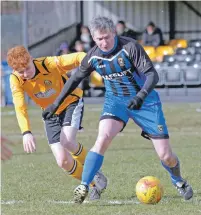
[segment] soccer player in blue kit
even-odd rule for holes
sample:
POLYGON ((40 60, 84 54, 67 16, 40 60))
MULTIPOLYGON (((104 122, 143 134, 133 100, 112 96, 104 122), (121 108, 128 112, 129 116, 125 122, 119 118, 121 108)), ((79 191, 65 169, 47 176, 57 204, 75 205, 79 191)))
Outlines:
POLYGON ((88 76, 95 70, 103 77, 106 90, 105 96, 105 100, 103 109, 99 124, 99 131, 95 144, 88 153, 86 158, 82 175, 82 183, 74 191, 74 201, 77 203, 82 203, 88 194, 89 186, 95 175, 102 165, 105 152, 111 143, 113 138, 125 127, 130 117, 142 130, 142 136, 151 140, 158 155, 162 165, 169 173, 171 178, 172 183, 177 189, 182 197, 187 200, 193 197, 193 191, 191 187, 181 175, 180 170, 180 165, 178 157, 173 153, 170 145, 168 131, 162 109, 162 105, 158 94, 154 89, 158 81, 158 75, 151 61, 141 46, 133 39, 125 37, 118 37, 115 32, 115 27, 113 21, 105 17, 96 17, 91 22, 89 28, 96 45, 90 50, 82 61, 79 71, 74 74, 66 83, 63 90, 52 105, 48 107, 43 113, 43 118, 49 118, 54 114, 59 106, 64 100, 78 85, 84 78, 88 76))

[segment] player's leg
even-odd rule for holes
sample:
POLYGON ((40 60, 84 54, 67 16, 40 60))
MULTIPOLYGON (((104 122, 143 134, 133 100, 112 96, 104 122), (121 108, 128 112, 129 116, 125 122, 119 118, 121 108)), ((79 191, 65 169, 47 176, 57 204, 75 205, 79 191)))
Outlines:
POLYGON ((143 130, 142 135, 143 136, 152 140, 153 144, 158 155, 164 168, 168 171, 171 177, 172 183, 179 189, 177 185, 182 187, 179 191, 182 196, 186 199, 188 199, 192 197, 192 189, 182 177, 180 171, 179 159, 178 158, 172 151, 171 147, 169 143, 169 138, 168 131, 163 113, 161 104, 157 104, 149 106, 143 105, 140 111, 132 111, 132 117, 134 120, 142 129, 143 130))
POLYGON ((111 143, 113 138, 121 131, 124 126, 124 124, 122 121, 118 121, 113 119, 104 119, 100 121, 99 126, 99 130, 97 139, 94 146, 91 149, 88 153, 86 158, 83 172, 82 177, 82 184, 86 185, 88 186, 92 180, 97 171, 99 170, 102 165, 104 157, 104 154, 107 149, 111 143))
POLYGON ((81 125, 84 109, 84 103, 82 98, 77 101, 69 105, 65 111, 64 116, 61 120, 62 126, 60 137, 60 140, 63 145, 72 155, 74 159, 82 164, 84 164, 85 159, 86 155, 86 150, 82 144, 77 142, 76 137, 78 131, 81 127, 81 125))
POLYGON ((192 198, 193 194, 193 192, 191 186, 182 178, 180 170, 180 163, 178 158, 172 151, 169 141, 169 139, 151 139, 157 153, 161 161, 162 166, 169 172, 171 179, 171 180, 173 184, 177 189, 182 196, 183 196, 185 200, 192 198))
POLYGON ((109 146, 112 140, 122 129, 124 125, 123 122, 112 119, 105 119, 100 121, 99 126, 99 131, 97 139, 94 146, 92 148, 88 153, 86 158, 82 176, 82 180, 81 185, 77 187, 74 191, 74 201, 77 203, 82 203, 86 197, 88 192, 89 186, 89 185, 101 167, 103 162, 105 152, 109 146))
MULTIPOLYGON (((63 146, 70 152, 71 152, 72 156, 77 163, 77 166, 80 162, 80 164, 84 165, 86 155, 86 151, 83 145, 82 144, 77 142, 76 137, 78 131, 81 127, 81 125, 83 114, 84 106, 83 99, 79 99, 79 100, 69 105, 65 111, 65 116, 61 119, 62 127, 60 136, 60 140, 63 146)), ((93 187, 91 188, 93 192, 93 199, 91 195, 91 200, 99 199, 100 198, 100 194, 107 186, 107 179, 101 171, 100 171, 98 172, 97 172, 91 184, 93 187)), ((79 168, 80 172, 77 169, 77 175, 81 176, 83 168, 79 168)))
MULTIPOLYGON (((59 116, 55 116, 50 119, 44 121, 45 125, 45 129, 48 141, 49 144, 57 163, 59 167, 66 171, 70 173, 75 165, 76 165, 74 160, 69 152, 64 148, 60 142, 61 125, 60 121, 59 116)), ((77 178, 76 176, 75 178, 77 178)))
POLYGON ((88 186, 95 174, 100 168, 102 164, 105 152, 111 143, 112 139, 123 129, 126 124, 128 120, 128 117, 126 109, 122 105, 120 101, 115 98, 109 98, 111 99, 106 99, 105 102, 101 118, 100 119, 98 134, 95 144, 88 153, 86 159, 82 176, 82 184, 88 186))
POLYGON ((83 166, 78 162, 77 162, 73 159, 71 155, 63 146, 60 142, 56 142, 58 143, 50 144, 50 147, 52 151, 57 163, 59 167, 69 174, 70 176, 79 180, 81 180, 81 174, 83 170, 83 166))
POLYGON ((88 192, 88 187, 93 178, 97 172, 101 167, 104 159, 104 154, 107 149, 111 143, 112 139, 121 131, 127 122, 128 120, 127 112, 125 108, 121 106, 119 101, 115 102, 115 98, 110 100, 106 100, 105 102, 103 111, 99 125, 99 130, 97 139, 94 146, 91 149, 88 153, 86 158, 83 172, 81 185, 77 187, 74 191, 74 198, 75 202, 80 203, 82 203, 86 197, 88 192))
POLYGON ((60 139, 61 144, 69 151, 74 159, 79 162, 83 165, 85 160, 86 154, 87 152, 85 148, 82 144, 77 141, 76 136, 79 129, 75 128, 71 126, 63 126, 61 130, 60 139))

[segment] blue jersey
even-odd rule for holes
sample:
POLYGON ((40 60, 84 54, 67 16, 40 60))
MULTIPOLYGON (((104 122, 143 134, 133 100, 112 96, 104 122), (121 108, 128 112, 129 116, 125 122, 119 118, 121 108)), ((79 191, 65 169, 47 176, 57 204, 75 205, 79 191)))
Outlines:
MULTIPOLYGON (((124 37, 119 37, 115 36, 115 44, 112 50, 108 52, 104 52, 96 46, 91 49, 83 60, 80 67, 80 72, 85 72, 89 73, 95 70, 97 72, 101 75, 104 80, 106 91, 106 95, 114 95, 120 97, 125 96, 132 97, 136 95, 140 90, 144 84, 145 80, 146 80, 145 73, 153 67, 153 65, 151 61, 142 47, 134 40, 130 38, 124 37)), ((156 93, 155 91, 150 92, 152 95, 156 93)))
POLYGON ((61 104, 64 100, 66 96, 70 95, 80 82, 84 78, 90 75, 91 72, 95 70, 103 77, 106 90, 105 100, 103 110, 101 116, 101 120, 108 119, 108 118, 120 121, 126 124, 131 117, 142 129, 144 137, 151 138, 169 138, 168 131, 162 109, 162 106, 157 92, 153 89, 158 80, 158 75, 151 61, 144 50, 141 45, 131 38, 123 37, 119 37, 115 36, 115 44, 112 50, 108 52, 104 52, 99 49, 98 46, 93 47, 87 54, 82 61, 78 72, 77 72, 67 81, 60 95, 53 104, 61 104), (131 110, 127 107, 131 100, 136 94, 140 97, 146 95, 143 99, 143 104, 139 110, 131 110))

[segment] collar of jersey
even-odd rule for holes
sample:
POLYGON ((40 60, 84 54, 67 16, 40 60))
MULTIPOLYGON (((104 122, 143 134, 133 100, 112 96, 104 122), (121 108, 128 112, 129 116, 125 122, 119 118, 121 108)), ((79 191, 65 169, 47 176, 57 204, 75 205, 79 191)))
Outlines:
POLYGON ((33 78, 29 80, 33 81, 36 80, 39 76, 39 75, 44 73, 45 74, 49 74, 45 72, 42 73, 37 67, 37 66, 34 61, 33 61, 36 71, 36 72, 33 78))
POLYGON ((102 54, 107 55, 111 53, 116 49, 118 42, 118 38, 119 37, 115 36, 115 41, 114 46, 110 51, 106 52, 105 52, 101 50, 100 50, 102 54))

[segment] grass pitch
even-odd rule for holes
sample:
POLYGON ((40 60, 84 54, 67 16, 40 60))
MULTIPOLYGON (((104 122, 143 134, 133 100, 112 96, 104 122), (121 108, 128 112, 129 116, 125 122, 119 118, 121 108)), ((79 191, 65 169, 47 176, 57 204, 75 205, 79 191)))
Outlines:
MULTIPOLYGON (((109 184, 107 189, 99 202, 91 203, 87 202, 81 205, 72 204, 73 190, 79 183, 79 181, 74 180, 58 168, 46 140, 43 128, 43 123, 41 119, 41 111, 34 107, 30 107, 29 115, 31 120, 32 130, 37 140, 37 152, 33 154, 24 154, 22 144, 22 138, 20 134, 13 108, 2 108, 2 133, 7 136, 16 143, 16 147, 12 147, 14 154, 13 159, 2 164, 2 180, 1 205, 2 215, 23 215, 27 214, 32 215, 94 215, 164 215, 197 215, 201 214, 201 137, 201 119, 200 104, 165 104, 164 109, 166 120, 168 125, 173 149, 180 159, 183 176, 188 180, 193 187, 194 191, 194 195, 193 199, 189 201, 185 201, 178 195, 176 190, 171 184, 168 173, 162 168, 150 141, 146 140, 140 136, 140 130, 131 120, 123 132, 118 135, 105 155, 103 171, 109 179, 109 184), (138 202, 135 193, 135 185, 140 178, 148 175, 152 175, 159 178, 164 187, 164 196, 160 202, 156 205, 145 205, 138 202)), ((86 105, 84 119, 83 123, 85 131, 78 134, 78 140, 84 144, 88 150, 93 145, 97 135, 98 122, 101 109, 101 105, 86 105)))

